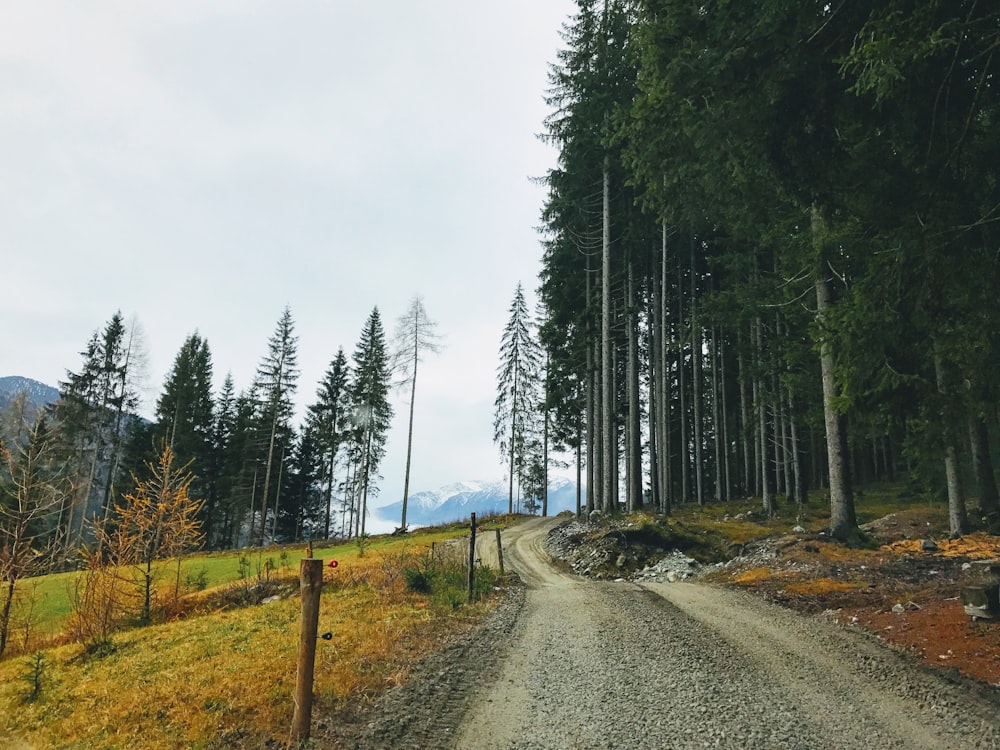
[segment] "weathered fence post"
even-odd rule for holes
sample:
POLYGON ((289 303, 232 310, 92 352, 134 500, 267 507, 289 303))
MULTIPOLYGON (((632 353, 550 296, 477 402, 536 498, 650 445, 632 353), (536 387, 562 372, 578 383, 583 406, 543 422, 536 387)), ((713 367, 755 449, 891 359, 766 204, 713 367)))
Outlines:
POLYGON ((470 604, 473 600, 474 576, 475 566, 476 521, 476 513, 471 513, 471 534, 469 558, 468 583, 468 600, 470 604))
POLYGON ((319 613, 320 594, 323 582, 323 563, 321 559, 308 558, 300 561, 301 624, 297 658, 297 674, 294 712, 291 730, 291 740, 297 744, 309 739, 310 733, 313 684, 319 613))
POLYGON ((496 535, 496 542, 498 557, 500 573, 504 576, 504 567, 503 552, 501 542, 501 531, 499 527, 495 529, 496 535))

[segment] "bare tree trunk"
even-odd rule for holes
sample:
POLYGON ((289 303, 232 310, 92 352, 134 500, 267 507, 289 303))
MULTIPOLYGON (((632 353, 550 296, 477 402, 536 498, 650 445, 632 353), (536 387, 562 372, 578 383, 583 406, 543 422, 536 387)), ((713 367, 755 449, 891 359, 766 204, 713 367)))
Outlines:
POLYGON ((730 422, 728 405, 725 357, 725 339, 720 342, 720 354, 719 358, 720 368, 723 442, 724 477, 724 489, 722 495, 722 499, 727 502, 731 500, 732 492, 731 459, 729 426, 730 422))
POLYGON ((641 419, 640 398, 638 332, 637 310, 634 271, 631 263, 628 269, 628 306, 626 310, 626 318, 628 329, 627 375, 628 415, 626 463, 626 478, 628 489, 628 508, 632 512, 642 509, 643 503, 641 419))
MULTIPOLYGON (((768 463, 768 425, 766 399, 763 385, 758 385, 758 414, 760 453, 760 461, 762 500, 762 510, 768 518, 774 517, 776 510, 775 498, 768 463)), ((756 318, 756 345, 759 368, 763 358, 763 325, 761 320, 756 318)))
POLYGON ((723 498, 723 484, 722 475, 723 471, 722 448, 722 439, 720 425, 719 392, 718 361, 718 349, 717 332, 714 326, 711 330, 710 350, 711 370, 712 377, 711 384, 712 416, 714 440, 715 466, 715 500, 721 502, 723 498))
POLYGON ((543 476, 542 499, 542 517, 548 516, 549 454, 549 409, 548 378, 549 356, 550 355, 546 354, 546 369, 544 405, 543 448, 543 476))
POLYGON ((277 537, 277 528, 279 505, 284 462, 284 449, 283 447, 279 460, 279 464, 276 488, 276 494, 274 508, 274 514, 272 522, 272 528, 271 533, 272 543, 274 543, 277 537))
POLYGON ((846 432, 842 421, 833 404, 840 393, 835 380, 833 351, 829 334, 825 329, 828 312, 832 304, 825 260, 825 227, 822 215, 817 206, 812 208, 811 227, 817 259, 816 275, 814 281, 817 298, 817 320, 820 331, 820 357, 823 392, 824 415, 828 461, 828 472, 831 508, 831 536, 844 542, 856 535, 857 521, 846 450, 847 445, 846 432))
POLYGON ((609 157, 605 154, 603 167, 602 194, 602 333, 601 341, 602 391, 601 435, 603 448, 602 454, 602 502, 605 509, 614 509, 617 505, 616 488, 613 481, 615 473, 613 463, 615 452, 614 404, 611 333, 611 250, 610 227, 610 174, 609 157))
POLYGON ((776 495, 784 493, 787 497, 789 493, 788 486, 788 463, 786 447, 784 401, 781 388, 777 376, 772 375, 772 405, 771 412, 773 416, 775 489, 776 495))
POLYGON ((970 415, 969 422, 970 443, 974 469, 979 493, 979 513, 985 521, 988 529, 993 532, 1000 523, 1000 502, 990 450, 988 430, 985 420, 980 417, 970 415))
POLYGON ((407 528, 407 517, 408 499, 412 449, 416 383, 419 358, 419 348, 418 337, 414 336, 413 366, 409 410, 407 449, 405 467, 403 496, 401 514, 401 529, 405 532, 407 528))
POLYGON ((693 464, 697 504, 704 507, 704 473, 702 437, 703 433, 702 416, 702 334, 697 317, 695 237, 692 235, 690 243, 690 285, 692 373, 692 388, 694 459, 693 464))
POLYGON ((325 492, 325 505, 324 532, 324 539, 330 539, 331 522, 333 487, 335 464, 335 455, 331 452, 329 463, 326 491, 325 492))
MULTIPOLYGON (((598 415, 598 387, 594 352, 595 344, 595 337, 591 327, 592 316, 588 313, 587 320, 588 333, 586 351, 586 364, 587 382, 586 403, 587 415, 586 419, 587 435, 587 486, 586 509, 589 515, 595 508, 595 499, 600 493, 600 482, 598 474, 598 467, 600 462, 596 440, 596 427, 598 415)), ((591 285, 591 275, 588 256, 588 269, 586 277, 586 303, 589 311, 593 300, 591 285)))
POLYGON ((591 341, 587 346, 587 512, 589 513, 596 508, 595 501, 601 494, 601 481, 597 470, 600 465, 600 456, 597 445, 597 417, 598 413, 597 380, 594 359, 594 345, 591 341))
POLYGON ((794 492, 794 500, 800 509, 806 504, 807 498, 806 482, 802 465, 801 448, 795 411, 794 393, 789 386, 787 393, 787 405, 789 417, 790 441, 790 451, 792 463, 792 472, 794 492))
MULTIPOLYGON (((681 501, 686 503, 690 498, 688 481, 689 477, 688 470, 689 452, 687 426, 687 421, 685 375, 683 335, 678 334, 679 415, 680 438, 679 455, 679 467, 681 483, 681 501)), ((680 261, 678 261, 678 325, 683 325, 683 271, 680 261)))
POLYGON ((750 419, 749 408, 748 379, 742 345, 742 332, 738 336, 738 351, 737 355, 738 377, 740 396, 740 443, 742 447, 743 467, 743 497, 748 497, 754 494, 752 486, 752 449, 749 444, 750 438, 750 419))
MULTIPOLYGON (((613 492, 606 498, 604 510, 609 513, 619 512, 620 504, 619 490, 621 486, 621 439, 625 436, 618 433, 620 427, 617 410, 617 400, 613 395, 612 400, 612 411, 610 417, 605 418, 609 420, 612 438, 611 445, 610 467, 611 474, 610 483, 613 492)), ((617 346, 612 346, 611 367, 612 378, 611 387, 612 394, 618 394, 618 382, 617 378, 619 353, 617 346)))
POLYGON ((284 375, 284 364, 285 352, 283 346, 278 365, 278 382, 275 393, 273 406, 274 410, 270 431, 264 484, 261 507, 261 524, 259 540, 260 546, 264 547, 264 541, 266 525, 266 509, 273 463, 273 457, 279 413, 278 403, 281 397, 281 382, 284 375))
POLYGON ((648 397, 648 419, 650 470, 650 500, 653 507, 658 510, 662 508, 660 492, 659 459, 658 419, 660 406, 660 396, 658 392, 662 375, 659 371, 661 358, 659 354, 660 336, 657 303, 657 275, 655 271, 651 276, 652 291, 647 298, 647 333, 650 347, 648 365, 649 380, 648 397))
POLYGON ((669 313, 668 284, 669 268, 667 250, 667 227, 664 221, 661 226, 660 301, 659 305, 660 337, 659 355, 660 359, 660 375, 659 382, 660 400, 661 458, 659 462, 660 473, 661 508, 664 513, 670 513, 672 499, 671 452, 672 444, 670 426, 671 400, 671 389, 668 338, 668 319, 669 313))
POLYGON ((942 434, 945 450, 945 468, 949 505, 949 521, 951 536, 957 536, 967 533, 968 525, 964 491, 961 479, 957 447, 952 424, 952 414, 947 402, 951 398, 949 384, 941 355, 935 342, 934 364, 938 391, 945 397, 946 404, 942 411, 942 434))
POLYGON ((581 484, 582 480, 582 443, 583 441, 582 428, 578 425, 577 434, 576 459, 576 516, 580 517, 582 509, 582 488, 581 484))

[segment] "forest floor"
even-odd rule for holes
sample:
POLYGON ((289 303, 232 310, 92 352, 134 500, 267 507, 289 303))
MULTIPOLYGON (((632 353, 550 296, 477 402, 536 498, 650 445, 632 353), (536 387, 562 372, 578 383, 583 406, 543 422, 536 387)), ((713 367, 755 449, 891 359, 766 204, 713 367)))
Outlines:
POLYGON ((683 522, 669 521, 683 554, 669 548, 669 539, 658 539, 653 530, 662 527, 663 520, 572 522, 565 528, 555 553, 577 572, 595 578, 644 581, 692 579, 747 591, 799 612, 827 617, 845 627, 859 630, 934 667, 957 672, 992 686, 1000 686, 1000 619, 975 619, 966 613, 961 597, 963 587, 989 584, 989 569, 976 561, 1000 558, 1000 537, 977 533, 949 540, 946 509, 926 506, 895 511, 861 526, 869 541, 867 549, 851 549, 830 541, 821 528, 799 526, 747 540, 720 553, 720 543, 732 542, 749 521, 741 514, 711 519, 682 511, 683 522), (722 557, 731 557, 723 562, 711 562, 722 557))

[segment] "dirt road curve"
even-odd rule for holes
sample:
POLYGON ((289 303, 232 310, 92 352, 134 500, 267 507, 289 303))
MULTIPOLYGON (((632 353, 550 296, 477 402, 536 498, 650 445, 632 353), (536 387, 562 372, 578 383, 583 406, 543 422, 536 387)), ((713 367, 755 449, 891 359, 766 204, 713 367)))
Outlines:
POLYGON ((501 665, 496 681, 478 693, 459 731, 456 747, 477 750, 485 748, 647 748, 716 747, 887 748, 997 747, 997 707, 920 669, 912 669, 892 653, 825 622, 806 618, 727 591, 694 584, 599 584, 557 572, 543 550, 543 540, 553 522, 539 519, 507 532, 506 557, 529 587, 515 640, 501 665))
MULTIPOLYGON (((819 618, 807 618, 735 592, 694 584, 637 584, 589 581, 557 571, 544 550, 544 539, 554 520, 536 519, 504 532, 505 561, 527 583, 523 606, 510 614, 510 627, 497 629, 488 652, 481 642, 452 657, 423 681, 420 695, 387 710, 411 711, 410 730, 382 735, 388 746, 485 750, 599 748, 644 749, 741 748, 1000 748, 1000 705, 995 692, 918 666, 868 639, 819 618)), ((485 563, 493 558, 488 536, 477 551, 485 563)))

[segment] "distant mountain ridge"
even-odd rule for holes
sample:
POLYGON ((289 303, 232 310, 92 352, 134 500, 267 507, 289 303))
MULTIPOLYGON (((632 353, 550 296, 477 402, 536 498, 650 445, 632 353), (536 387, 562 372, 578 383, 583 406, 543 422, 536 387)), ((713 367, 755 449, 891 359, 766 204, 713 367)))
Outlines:
MULTIPOLYGON (((409 496, 407 507, 407 525, 434 525, 466 519, 473 511, 479 516, 495 513, 507 513, 509 499, 509 489, 505 480, 491 481, 467 481, 448 484, 435 491, 422 491, 409 496)), ((564 510, 576 510, 576 485, 567 479, 557 479, 550 483, 548 497, 548 514, 554 515, 564 510)), ((402 504, 402 500, 372 510, 376 516, 385 521, 393 521, 398 525, 401 519, 402 504)), ((515 502, 524 513, 524 499, 515 498, 515 502)), ((586 492, 584 487, 582 498, 586 503, 586 492)))
POLYGON ((40 409, 56 402, 60 396, 58 389, 32 379, 20 376, 5 376, 0 378, 0 410, 7 408, 21 392, 27 393, 27 404, 29 413, 36 413, 40 409))

